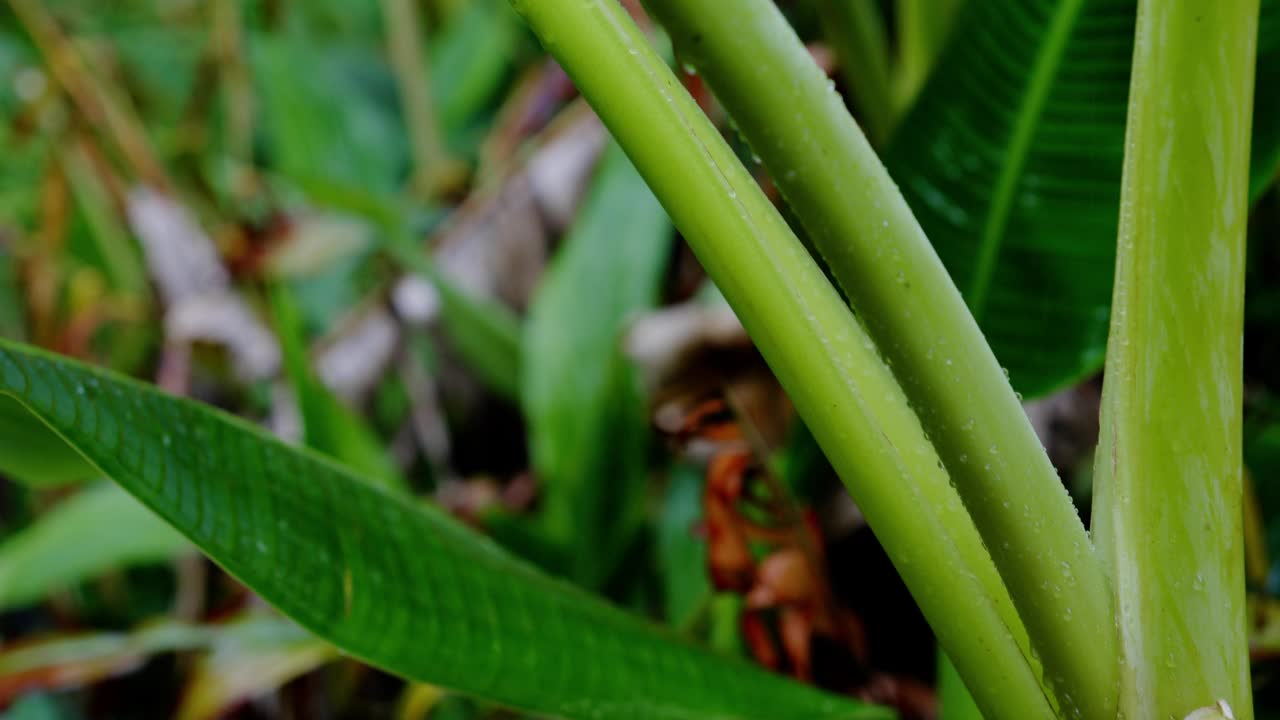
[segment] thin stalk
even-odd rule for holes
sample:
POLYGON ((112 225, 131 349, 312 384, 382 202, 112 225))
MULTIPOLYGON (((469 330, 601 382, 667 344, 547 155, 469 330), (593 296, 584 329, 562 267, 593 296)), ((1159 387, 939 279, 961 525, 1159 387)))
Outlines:
POLYGON ((884 20, 876 0, 820 0, 818 7, 822 17, 825 34, 835 49, 841 73, 850 84, 855 105, 868 135, 878 147, 887 140, 896 114, 890 79, 888 46, 884 20))
POLYGON ((444 148, 431 97, 429 75, 424 64, 425 56, 419 19, 414 0, 381 0, 385 19, 390 60, 394 69, 412 150, 414 165, 414 183, 419 194, 425 198, 431 198, 456 178, 459 167, 444 148))
MULTIPOLYGON (((910 400, 994 559, 1065 713, 1101 718, 1114 716, 1117 671, 1112 609, 1106 578, 1083 525, 1007 379, 975 321, 896 185, 790 26, 770 0, 648 0, 652 12, 667 28, 684 57, 698 69, 759 155, 819 249, 910 400)), ((968 679, 966 660, 952 654, 959 670, 968 679)))
POLYGON ((1249 154, 1258 0, 1140 0, 1129 108, 1116 274, 1095 485, 1096 539, 1109 565, 1120 621, 1122 714, 1131 718, 1181 718, 1224 699, 1241 720, 1252 718, 1245 615, 1241 445, 1243 300, 1249 154))
POLYGON ((910 106, 924 84, 945 42, 956 15, 964 0, 898 0, 896 8, 898 12, 897 34, 899 58, 894 87, 894 96, 897 109, 902 110, 910 106))
POLYGON ((965 679, 990 718, 1043 718, 1054 712, 1028 656, 1026 637, 975 531, 907 399, 852 313, 724 140, 615 0, 513 0, 512 4, 570 76, 635 164, 741 320, 854 497, 948 652, 965 668, 965 679))
POLYGON ((254 101, 252 84, 244 55, 243 24, 241 3, 237 0, 210 3, 211 21, 211 39, 217 59, 218 74, 226 121, 226 135, 227 155, 246 166, 252 164, 254 101))
POLYGON ((154 152, 141 122, 128 104, 95 78, 78 50, 62 31, 42 3, 37 0, 10 0, 10 5, 51 69, 55 78, 80 111, 89 119, 92 126, 102 129, 114 142, 135 173, 153 187, 164 190, 172 187, 162 164, 154 152))

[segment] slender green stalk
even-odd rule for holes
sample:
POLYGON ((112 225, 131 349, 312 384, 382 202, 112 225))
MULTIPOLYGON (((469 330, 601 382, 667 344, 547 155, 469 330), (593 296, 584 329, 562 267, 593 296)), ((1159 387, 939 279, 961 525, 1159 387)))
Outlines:
POLYGON ((458 171, 457 166, 445 151, 431 99, 431 92, 419 22, 414 0, 381 0, 387 28, 389 56, 394 69, 412 150, 414 163, 415 185, 422 197, 431 198, 444 186, 452 182, 458 171))
POLYGON ((1141 0, 1139 10, 1129 110, 1116 276, 1102 415, 1103 434, 1095 477, 1096 538, 1110 569, 1120 621, 1122 714, 1131 718, 1183 718, 1196 709, 1225 699, 1240 719, 1252 718, 1245 626, 1241 456, 1242 315, 1252 92, 1259 1, 1141 0))
MULTIPOLYGON (((999 365, 956 288, 892 179, 785 19, 770 0, 734 0, 728 12, 725 0, 649 0, 648 5, 724 104, 800 218, 911 401, 993 557, 1066 714, 1078 711, 1093 719, 1114 716, 1116 675, 1112 612, 1106 578, 1083 525, 999 365)), ((964 659, 951 654, 962 674, 967 672, 964 659)))
POLYGON ((898 11, 897 36, 899 52, 899 62, 895 79, 894 93, 897 109, 902 110, 909 106, 923 86, 934 63, 944 44, 953 21, 964 0, 898 0, 896 7, 898 11))
POLYGON ((841 71, 852 87, 852 95, 867 133, 877 146, 887 141, 896 112, 890 84, 889 57, 884 20, 875 0, 821 0, 818 5, 823 21, 826 36, 836 50, 841 71))
POLYGON ((211 15, 211 41, 214 45, 219 68, 219 81, 226 121, 226 140, 227 154, 240 163, 252 164, 254 116, 254 100, 252 83, 245 58, 242 9, 240 1, 210 3, 209 8, 211 15))
POLYGON ((1036 718, 1052 716, 1053 709, 1038 680, 1024 633, 975 531, 905 396, 858 322, 747 171, 615 0, 512 0, 517 9, 597 111, 677 225, 744 324, 852 494, 989 718, 1036 718))

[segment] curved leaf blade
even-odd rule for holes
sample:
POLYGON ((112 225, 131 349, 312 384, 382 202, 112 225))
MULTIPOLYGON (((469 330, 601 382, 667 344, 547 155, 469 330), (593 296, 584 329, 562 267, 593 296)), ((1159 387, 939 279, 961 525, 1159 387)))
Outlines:
POLYGON ((85 457, 181 531, 215 561, 301 625, 353 655, 395 673, 537 712, 573 718, 887 718, 887 712, 819 692, 694 646, 566 584, 542 575, 435 509, 416 505, 357 480, 340 467, 308 451, 289 448, 249 423, 124 378, 40 351, 0 340, 0 394, 13 395, 85 457))
POLYGON ((40 600, 52 591, 78 583, 114 568, 166 561, 189 549, 185 540, 151 511, 114 485, 108 483, 84 489, 40 516, 35 522, 0 545, 0 610, 24 606, 40 600))
POLYGON ((643 521, 637 511, 644 506, 648 428, 645 405, 636 373, 621 351, 621 336, 629 318, 655 303, 674 235, 667 214, 619 147, 611 143, 597 170, 591 194, 533 299, 524 333, 522 395, 534 467, 546 485, 543 501, 545 526, 556 540, 572 545, 570 577, 589 588, 606 582, 643 521))
MULTIPOLYGON (((1016 389, 1029 396, 1042 395, 1101 368, 1106 344, 1119 212, 1120 184, 1136 7, 1134 0, 1017 0, 969 3, 921 97, 899 127, 885 162, 968 303, 1016 389)), ((1280 100, 1267 100, 1263 92, 1255 109, 1252 182, 1254 197, 1276 171, 1280 150, 1280 100)), ((1280 1, 1264 0, 1258 50, 1258 87, 1280 72, 1280 1)))

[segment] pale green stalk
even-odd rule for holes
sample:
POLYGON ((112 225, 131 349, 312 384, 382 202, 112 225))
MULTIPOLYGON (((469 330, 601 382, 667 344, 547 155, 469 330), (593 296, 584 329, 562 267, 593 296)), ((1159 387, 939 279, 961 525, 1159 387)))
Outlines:
MULTIPOLYGON (((1113 618, 1106 578, 1085 529, 1007 379, 957 289, 887 171, 789 25, 770 0, 648 0, 650 9, 669 31, 682 54, 708 82, 781 189, 903 387, 991 553, 1065 713, 1105 719, 1114 715, 1117 670, 1113 618)), ((965 659, 951 655, 968 681, 965 659)))
POLYGON ((1103 434, 1095 475, 1097 540, 1110 569, 1119 617, 1121 650, 1121 712, 1128 718, 1183 718, 1196 709, 1225 699, 1240 720, 1252 718, 1245 625, 1241 455, 1242 323, 1250 129, 1259 0, 1141 0, 1139 10, 1129 110, 1116 275, 1102 414, 1103 434))
POLYGON ((864 513, 989 718, 1043 718, 1054 714, 1028 656, 1025 636, 974 529, 910 406, 876 349, 835 290, 719 134, 615 0, 513 0, 514 5, 587 98, 653 190, 742 321, 864 513))

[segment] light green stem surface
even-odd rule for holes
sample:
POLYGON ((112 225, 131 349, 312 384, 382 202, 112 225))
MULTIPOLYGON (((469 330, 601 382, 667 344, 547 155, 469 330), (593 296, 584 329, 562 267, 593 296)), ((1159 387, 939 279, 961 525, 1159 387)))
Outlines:
POLYGON ((722 138, 615 0, 512 0, 516 8, 571 77, 622 146, 733 307, 855 498, 946 648, 991 719, 1051 717, 1052 710, 1028 655, 1025 635, 975 531, 919 421, 875 347, 837 293, 722 138))
POLYGON ((1116 276, 1103 405, 1103 434, 1096 475, 1095 522, 1098 542, 1112 573, 1121 630, 1121 710, 1127 718, 1179 718, 1223 698, 1241 719, 1252 718, 1245 630, 1241 456, 1242 317, 1251 111, 1258 0, 1144 0, 1140 3, 1130 101, 1116 276))
MULTIPOLYGON (((1104 718, 1114 715, 1116 676, 1113 618, 1105 576, 1083 525, 981 331, 887 171, 775 5, 768 0, 649 0, 648 6, 670 32, 682 54, 703 75, 763 161, 846 293, 913 405, 993 557, 1065 713, 1104 718)), ((961 657, 951 655, 967 682, 972 671, 961 657)))

